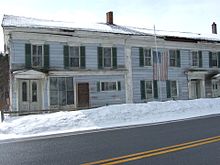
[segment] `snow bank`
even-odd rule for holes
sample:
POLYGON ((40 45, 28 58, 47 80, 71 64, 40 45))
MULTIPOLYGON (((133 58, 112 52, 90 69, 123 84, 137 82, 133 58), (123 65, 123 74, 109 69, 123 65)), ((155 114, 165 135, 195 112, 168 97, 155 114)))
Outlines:
POLYGON ((93 109, 77 111, 65 112, 59 112, 50 114, 36 115, 13 117, 7 116, 4 122, 0 124, 0 139, 16 138, 21 137, 35 136, 69 132, 97 129, 131 125, 144 124, 163 122, 172 120, 176 120, 207 115, 216 114, 220 114, 220 101, 219 97, 214 99, 202 99, 182 101, 152 102, 141 104, 130 104, 114 105, 97 108, 93 109))

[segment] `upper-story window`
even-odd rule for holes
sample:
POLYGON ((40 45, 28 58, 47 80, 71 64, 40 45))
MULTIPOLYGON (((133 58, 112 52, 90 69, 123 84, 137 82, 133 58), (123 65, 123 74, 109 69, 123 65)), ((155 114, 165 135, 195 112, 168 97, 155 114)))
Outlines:
POLYGON ((32 45, 32 66, 35 67, 42 67, 43 61, 43 45, 32 45))
POLYGON ((209 52, 209 66, 212 67, 220 67, 220 52, 209 52))
POLYGON ((180 56, 180 51, 178 50, 169 50, 169 65, 173 67, 180 67, 180 59, 181 61, 180 56))
POLYGON ((151 49, 145 48, 139 48, 139 62, 140 66, 152 66, 152 60, 151 49))
POLYGON ((72 46, 64 45, 64 68, 79 68, 84 69, 85 67, 85 47, 83 46, 72 46))
POLYGON ((45 68, 49 68, 49 45, 35 44, 25 44, 25 64, 26 68, 40 68, 44 67, 45 68))
POLYGON ((192 54, 192 66, 195 67, 202 67, 202 51, 193 51, 192 54))
POLYGON ((99 69, 106 68, 117 68, 117 48, 113 47, 98 47, 98 67, 99 69))

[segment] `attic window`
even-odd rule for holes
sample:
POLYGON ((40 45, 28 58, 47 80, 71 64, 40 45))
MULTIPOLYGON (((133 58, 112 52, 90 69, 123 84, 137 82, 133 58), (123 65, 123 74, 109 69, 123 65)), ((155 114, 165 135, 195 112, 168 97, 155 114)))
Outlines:
POLYGON ((60 29, 61 32, 75 32, 75 30, 67 29, 60 29))

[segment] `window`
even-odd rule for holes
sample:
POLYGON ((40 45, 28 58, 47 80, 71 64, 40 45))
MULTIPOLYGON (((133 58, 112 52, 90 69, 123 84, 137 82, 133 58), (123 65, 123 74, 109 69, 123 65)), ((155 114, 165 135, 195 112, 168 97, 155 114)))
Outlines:
POLYGON ((73 68, 79 68, 84 69, 85 67, 85 47, 83 46, 72 46, 64 45, 63 54, 64 52, 64 68, 68 68, 66 69, 73 68))
POLYGON ((216 52, 209 52, 209 61, 210 67, 220 67, 219 62, 220 62, 219 59, 220 61, 219 57, 220 59, 220 54, 216 52))
POLYGON ((177 96, 177 81, 173 81, 167 80, 166 87, 167 85, 167 98, 176 98, 177 96))
POLYGON ((57 78, 55 77, 51 77, 50 80, 50 105, 60 105, 62 106, 74 104, 74 96, 73 83, 73 79, 70 77, 61 77, 57 78))
POLYGON ((120 91, 121 89, 121 82, 119 81, 114 81, 110 82, 98 82, 97 85, 97 91, 120 91))
POLYGON ((43 61, 43 57, 42 59, 43 55, 43 46, 41 45, 32 45, 32 67, 42 67, 43 61))
POLYGON ((79 51, 80 53, 79 47, 70 47, 70 52, 69 59, 70 57, 69 62, 70 62, 69 66, 72 67, 79 67, 80 65, 80 57, 79 53, 80 55, 79 51))
POLYGON ((104 56, 103 60, 104 64, 104 67, 111 67, 112 65, 112 49, 110 48, 103 48, 104 56))
POLYGON ((192 54, 192 66, 195 67, 202 67, 202 52, 200 51, 193 51, 192 54))
POLYGON ((139 59, 140 65, 141 66, 152 66, 152 60, 151 49, 143 48, 139 48, 139 57, 140 61, 139 59))
POLYGON ((170 66, 175 67, 180 67, 180 51, 178 50, 169 50, 169 56, 170 62, 170 66))
POLYGON ((150 99, 153 98, 153 91, 152 87, 153 89, 152 82, 153 81, 146 81, 145 84, 146 98, 146 99, 150 99))
POLYGON ((99 69, 106 68, 117 68, 117 48, 105 47, 98 47, 98 67, 99 69))
POLYGON ((141 80, 140 83, 141 97, 142 101, 144 99, 151 99, 155 98, 156 99, 158 98, 158 94, 157 81, 155 80, 152 81, 148 80, 141 80))
POLYGON ((44 69, 48 69, 49 67, 49 45, 37 45, 25 44, 25 67, 29 69, 32 68, 40 68, 44 67, 44 69))

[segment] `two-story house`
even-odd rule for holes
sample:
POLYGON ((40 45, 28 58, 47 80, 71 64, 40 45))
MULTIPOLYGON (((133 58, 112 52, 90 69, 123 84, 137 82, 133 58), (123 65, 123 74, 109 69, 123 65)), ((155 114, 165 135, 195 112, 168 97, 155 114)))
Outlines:
POLYGON ((101 106, 110 104, 129 103, 133 102, 138 103, 156 100, 162 101, 172 99, 192 99, 204 97, 216 97, 220 96, 219 85, 220 58, 219 54, 220 50, 220 37, 216 34, 204 35, 200 34, 162 31, 140 28, 120 26, 113 23, 113 12, 108 12, 106 19, 106 23, 88 24, 81 24, 66 22, 53 21, 22 17, 5 15, 2 22, 5 44, 5 52, 10 56, 10 108, 14 111, 24 111, 44 109, 71 109, 93 107, 101 106))

